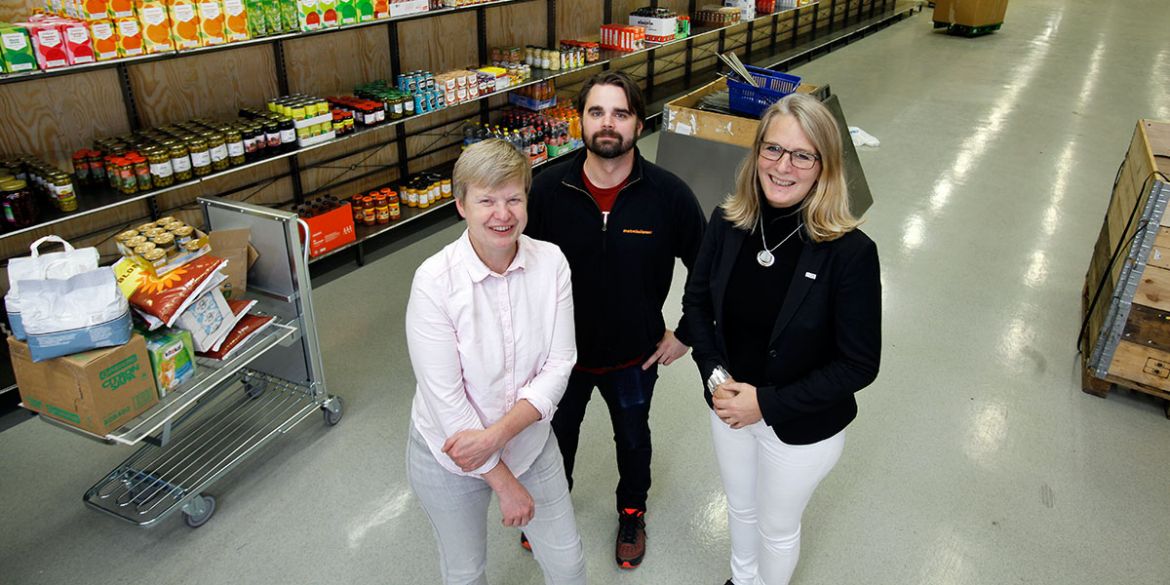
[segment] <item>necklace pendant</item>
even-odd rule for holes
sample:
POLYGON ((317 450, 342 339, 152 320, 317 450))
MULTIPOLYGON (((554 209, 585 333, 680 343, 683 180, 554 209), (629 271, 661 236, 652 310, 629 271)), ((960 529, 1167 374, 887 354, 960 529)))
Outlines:
POLYGON ((759 252, 756 257, 758 264, 764 267, 769 267, 773 265, 775 259, 772 253, 766 249, 759 252))

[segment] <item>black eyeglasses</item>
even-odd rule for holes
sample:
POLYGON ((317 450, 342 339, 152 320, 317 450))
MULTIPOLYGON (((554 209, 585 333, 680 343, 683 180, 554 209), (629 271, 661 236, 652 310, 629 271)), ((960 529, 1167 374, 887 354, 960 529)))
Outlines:
POLYGON ((796 150, 789 150, 776 144, 764 143, 760 149, 760 156, 770 161, 780 161, 786 153, 789 155, 792 166, 799 169, 806 170, 813 168, 820 157, 816 154, 804 151, 796 150))

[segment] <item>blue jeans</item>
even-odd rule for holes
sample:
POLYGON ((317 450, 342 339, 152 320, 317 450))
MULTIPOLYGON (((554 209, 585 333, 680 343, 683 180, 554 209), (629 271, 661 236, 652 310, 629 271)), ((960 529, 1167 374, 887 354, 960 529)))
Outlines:
POLYGON ((645 510, 651 481, 651 435, 649 427, 649 412, 654 386, 657 379, 657 364, 643 372, 640 364, 604 374, 595 374, 574 370, 553 418, 552 424, 564 461, 564 466, 570 489, 572 488, 575 455, 578 449, 580 428, 594 388, 598 389, 608 408, 613 428, 619 478, 616 494, 617 509, 631 508, 645 510))

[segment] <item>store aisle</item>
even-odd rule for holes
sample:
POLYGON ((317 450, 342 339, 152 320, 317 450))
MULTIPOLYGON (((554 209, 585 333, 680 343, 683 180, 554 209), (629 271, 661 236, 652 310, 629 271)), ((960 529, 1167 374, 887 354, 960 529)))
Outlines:
MULTIPOLYGON (((1015 0, 1001 32, 967 40, 932 33, 929 10, 802 67, 796 72, 839 93, 849 121, 883 141, 860 154, 876 200, 863 229, 877 242, 882 256, 885 303, 885 357, 879 381, 859 395, 861 414, 850 429, 843 459, 818 492, 805 516, 803 555, 794 583, 911 585, 1029 583, 1153 585, 1170 582, 1170 491, 1170 425, 1155 402, 1121 393, 1103 401, 1080 392, 1075 349, 1082 281, 1112 183, 1138 117, 1170 118, 1170 55, 1164 24, 1170 20, 1170 5, 1160 0, 1015 0)), ((86 509, 79 496, 131 451, 92 443, 34 420, 0 433, 0 500, 5 503, 0 538, 0 581, 22 585, 144 583, 430 584, 438 579, 432 530, 404 480, 404 456, 413 384, 402 327, 411 274, 422 260, 459 235, 462 226, 453 224, 387 253, 374 254, 368 266, 320 285, 315 294, 330 390, 346 398, 346 417, 335 429, 311 419, 216 486, 220 510, 206 526, 192 531, 177 518, 145 531, 86 509)), ((596 399, 586 419, 574 498, 592 584, 717 584, 728 578, 725 517, 696 370, 687 358, 662 371, 651 422, 656 442, 647 560, 636 572, 620 572, 613 563, 615 473, 607 417, 596 399)), ((538 568, 494 510, 489 538, 489 579, 496 584, 541 584, 538 568)), ((681 270, 668 308, 668 321, 679 316, 681 270)))

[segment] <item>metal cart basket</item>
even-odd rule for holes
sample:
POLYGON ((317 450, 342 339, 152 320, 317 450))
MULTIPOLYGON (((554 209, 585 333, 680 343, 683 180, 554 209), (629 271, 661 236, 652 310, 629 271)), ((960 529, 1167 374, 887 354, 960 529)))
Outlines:
POLYGON ((189 527, 202 526, 215 511, 216 499, 202 492, 252 453, 320 409, 327 424, 335 425, 343 415, 341 398, 327 395, 310 292, 307 258, 298 234, 300 227, 296 214, 209 196, 199 200, 210 230, 248 228, 259 258, 249 272, 248 293, 259 300, 256 310, 277 317, 271 326, 228 360, 197 359, 197 378, 163 398, 157 405, 118 430, 102 437, 56 422, 60 426, 106 443, 143 446, 86 492, 83 499, 90 507, 143 526, 155 524, 177 509, 182 511, 189 527))

